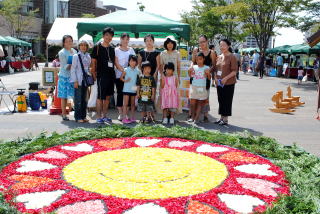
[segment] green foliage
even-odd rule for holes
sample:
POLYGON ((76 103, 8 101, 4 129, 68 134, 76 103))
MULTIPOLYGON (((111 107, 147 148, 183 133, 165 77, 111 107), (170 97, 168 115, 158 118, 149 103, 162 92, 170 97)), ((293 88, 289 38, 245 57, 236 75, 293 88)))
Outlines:
POLYGON ((319 30, 320 30, 320 0, 314 0, 316 1, 311 1, 304 5, 303 4, 304 16, 300 17, 298 23, 298 28, 302 31, 304 32, 310 30, 314 33, 315 32, 319 30))
POLYGON ((304 10, 302 6, 308 4, 306 0, 235 0, 232 4, 213 8, 212 11, 213 11, 221 16, 230 16, 236 22, 242 23, 242 28, 244 33, 251 35, 255 38, 260 49, 260 50, 265 51, 268 45, 269 40, 274 34, 275 36, 274 29, 278 27, 296 27, 298 24, 298 13, 304 10))
POLYGON ((95 18, 96 16, 94 14, 88 13, 83 13, 81 17, 82 18, 95 18))
MULTIPOLYGON (((134 128, 127 128, 119 125, 115 125, 94 129, 86 129, 82 128, 73 130, 60 135, 61 134, 54 133, 47 137, 44 133, 32 139, 19 139, 15 141, 7 142, 0 144, 0 169, 8 164, 19 159, 21 156, 39 151, 53 146, 85 140, 100 138, 137 137, 147 136, 162 137, 174 137, 199 140, 226 145, 245 150, 269 159, 275 164, 281 167, 290 183, 291 195, 282 197, 274 206, 266 211, 267 214, 313 214, 320 213, 320 159, 304 151, 296 146, 284 146, 279 144, 273 139, 266 137, 255 137, 247 132, 235 134, 225 134, 218 132, 213 132, 192 128, 185 128, 177 126, 170 128, 166 128, 160 125, 154 126, 145 126, 139 125, 134 128)), ((14 214, 18 212, 5 203, 2 197, 0 197, 0 213, 14 214)))
POLYGON ((26 12, 22 12, 21 10, 23 6, 24 5, 29 2, 26 0, 2 0, 1 3, 0 15, 4 17, 6 21, 3 25, 10 32, 11 36, 20 38, 24 32, 28 30, 31 26, 35 24, 34 21, 35 14, 38 12, 38 9, 26 12))
POLYGON ((191 27, 191 45, 195 45, 198 43, 198 39, 199 35, 204 34, 211 40, 210 43, 213 43, 214 37, 218 36, 229 39, 234 42, 243 40, 245 35, 241 30, 238 26, 238 21, 234 20, 235 16, 231 13, 223 15, 219 14, 211 9, 215 7, 225 6, 227 5, 226 1, 222 0, 213 1, 211 0, 192 0, 193 8, 191 12, 185 12, 181 14, 182 21, 189 24, 191 27))

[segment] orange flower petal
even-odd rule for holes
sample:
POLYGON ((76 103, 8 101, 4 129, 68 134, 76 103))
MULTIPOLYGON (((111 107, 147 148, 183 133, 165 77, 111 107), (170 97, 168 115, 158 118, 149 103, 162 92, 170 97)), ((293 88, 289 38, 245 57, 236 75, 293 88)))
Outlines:
POLYGON ((55 181, 52 179, 43 177, 39 177, 23 175, 14 175, 9 177, 10 181, 11 180, 17 181, 17 183, 11 186, 11 189, 15 190, 22 189, 28 189, 36 187, 50 182, 55 181))
POLYGON ((108 148, 116 148, 120 147, 124 145, 125 141, 121 139, 115 139, 111 140, 102 140, 98 142, 98 145, 108 148))
POLYGON ((220 212, 212 207, 203 203, 196 201, 191 200, 188 202, 187 209, 187 214, 220 214, 220 212))
POLYGON ((246 155, 241 152, 231 152, 224 154, 221 156, 220 155, 220 159, 231 161, 241 161, 250 162, 254 162, 258 161, 258 158, 245 156, 246 155))

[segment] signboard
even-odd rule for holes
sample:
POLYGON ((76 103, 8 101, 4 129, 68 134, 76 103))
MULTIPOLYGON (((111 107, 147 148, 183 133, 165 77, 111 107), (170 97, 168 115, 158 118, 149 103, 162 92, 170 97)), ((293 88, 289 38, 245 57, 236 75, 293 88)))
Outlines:
POLYGON ((59 71, 59 68, 54 68, 44 67, 42 70, 42 85, 45 86, 56 86, 56 77, 59 71))

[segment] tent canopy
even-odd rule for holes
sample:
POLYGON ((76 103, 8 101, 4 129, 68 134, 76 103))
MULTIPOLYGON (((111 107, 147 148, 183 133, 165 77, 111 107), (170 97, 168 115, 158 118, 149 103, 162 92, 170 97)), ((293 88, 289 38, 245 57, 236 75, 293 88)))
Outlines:
POLYGON ((289 53, 289 48, 292 46, 288 45, 282 45, 284 46, 279 46, 271 49, 267 49, 267 53, 275 54, 278 53, 289 53))
POLYGON ((315 46, 311 48, 308 44, 298 44, 300 45, 295 45, 290 48, 289 51, 290 54, 309 54, 320 53, 320 44, 316 45, 315 46))
POLYGON ((130 33, 133 38, 145 37, 143 36, 151 32, 156 38, 164 38, 169 35, 174 35, 177 39, 183 38, 188 41, 190 40, 190 25, 171 20, 162 16, 140 11, 129 11, 125 10, 123 11, 119 11, 95 18, 88 20, 79 22, 77 26, 78 30, 78 36, 80 37, 85 34, 90 34, 93 38, 95 42, 99 40, 102 36, 102 31, 106 26, 111 27, 115 30, 116 36, 124 32, 130 33))
POLYGON ((5 39, 6 39, 13 45, 21 46, 30 47, 32 46, 32 44, 22 40, 9 36, 6 36, 5 39))
MULTIPOLYGON (((77 45, 79 41, 84 40, 88 41, 90 48, 94 45, 92 36, 86 34, 79 39, 78 38, 78 34, 76 26, 77 26, 78 22, 80 22, 88 20, 88 18, 56 18, 46 40, 47 44, 51 46, 55 45, 58 46, 62 46, 62 37, 65 35, 71 35, 73 39, 74 45, 77 45)), ((130 38, 129 45, 130 46, 136 48, 140 48, 145 46, 143 38, 139 38, 137 39, 133 37, 134 38, 130 38)), ((159 48, 163 47, 163 44, 165 39, 160 38, 156 38, 155 41, 155 48, 159 48)), ((113 37, 112 42, 115 46, 116 45, 120 43, 120 38, 118 37, 113 37)))
POLYGON ((0 36, 0 44, 7 44, 7 45, 12 43, 4 37, 2 36, 0 36))
MULTIPOLYGON (((71 35, 75 44, 77 44, 79 39, 78 38, 78 34, 76 26, 77 26, 78 22, 82 21, 86 21, 90 18, 56 18, 49 33, 47 37, 46 42, 48 45, 53 45, 62 46, 62 39, 64 35, 71 35)), ((92 37, 86 34, 84 35, 79 40, 83 39, 88 41, 92 43, 92 37)))

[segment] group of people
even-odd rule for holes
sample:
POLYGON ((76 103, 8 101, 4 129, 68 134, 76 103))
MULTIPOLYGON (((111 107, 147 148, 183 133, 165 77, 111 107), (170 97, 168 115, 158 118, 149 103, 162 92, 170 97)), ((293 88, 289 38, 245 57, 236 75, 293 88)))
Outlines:
MULTIPOLYGON (((87 94, 88 86, 85 81, 86 76, 91 75, 97 84, 97 99, 96 103, 97 123, 112 123, 108 113, 110 99, 115 93, 115 87, 117 92, 116 99, 116 105, 119 114, 118 119, 126 124, 135 122, 135 111, 141 112, 141 122, 155 122, 155 111, 162 111, 162 124, 175 124, 175 114, 181 112, 181 107, 179 99, 180 61, 180 55, 177 49, 177 43, 173 37, 167 37, 164 43, 164 51, 160 52, 154 48, 154 36, 150 34, 144 37, 145 48, 137 53, 128 45, 130 38, 128 33, 121 34, 120 46, 115 48, 111 44, 114 33, 113 28, 105 28, 102 33, 103 37, 102 41, 97 43, 89 55, 89 43, 85 41, 79 41, 78 53, 73 47, 73 38, 69 35, 65 35, 62 42, 64 48, 58 53, 60 67, 57 96, 61 98, 62 120, 68 120, 66 109, 68 98, 74 98, 75 120, 80 123, 88 122, 86 110, 87 106, 87 94)), ((221 125, 228 125, 228 117, 232 115, 232 103, 239 63, 236 57, 232 52, 231 43, 226 39, 220 41, 221 55, 217 56, 216 52, 209 49, 208 38, 202 34, 199 38, 199 48, 195 48, 192 54, 192 62, 188 72, 190 77, 190 108, 188 122, 193 123, 198 123, 202 114, 204 121, 208 121, 209 103, 211 80, 215 83, 217 89, 220 119, 215 122, 221 125)))

